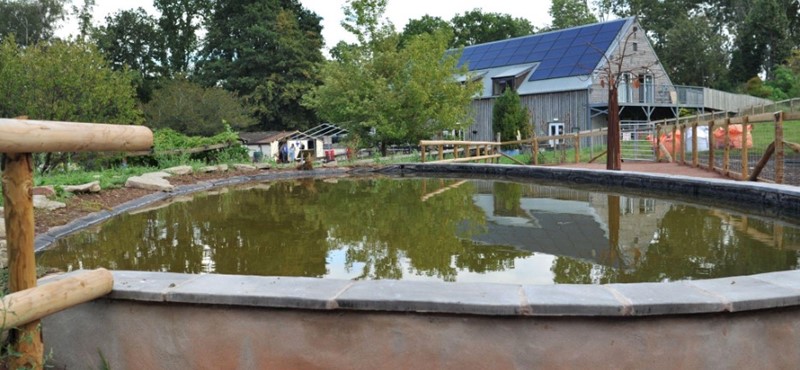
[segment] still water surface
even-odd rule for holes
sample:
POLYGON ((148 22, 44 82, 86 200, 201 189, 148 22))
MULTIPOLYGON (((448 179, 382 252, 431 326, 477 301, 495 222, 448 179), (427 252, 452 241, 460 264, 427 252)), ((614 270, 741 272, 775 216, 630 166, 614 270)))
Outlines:
POLYGON ((366 179, 309 179, 265 183, 200 194, 161 207, 121 216, 61 240, 37 258, 41 265, 65 270, 102 267, 127 270, 279 276, 299 276, 350 279, 388 279, 541 284, 570 283, 652 282, 742 275, 799 268, 800 230, 796 225, 699 206, 642 197, 632 197, 524 183, 483 180, 370 178, 366 179))

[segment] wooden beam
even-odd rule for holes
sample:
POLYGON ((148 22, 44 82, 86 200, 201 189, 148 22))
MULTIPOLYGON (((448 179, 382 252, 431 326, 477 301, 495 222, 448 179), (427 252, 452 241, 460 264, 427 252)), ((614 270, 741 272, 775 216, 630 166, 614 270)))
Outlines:
MULTIPOLYGON (((12 293, 36 287, 36 271, 34 249, 34 241, 35 233, 32 195, 33 183, 33 159, 30 153, 3 154, 2 163, 2 176, 5 224, 9 262, 9 288, 12 293)), ((37 319, 15 328, 10 332, 10 345, 14 351, 21 355, 9 358, 9 368, 13 369, 24 368, 42 369, 44 351, 41 337, 40 324, 37 319)))
MULTIPOLYGON (((526 164, 520 161, 513 157, 506 154, 501 151, 500 153, 502 156, 507 158, 518 164, 522 165, 526 165, 526 164)), ((458 159, 457 157, 456 159, 458 159)))
POLYGON ((500 153, 495 155, 485 155, 475 156, 467 158, 451 159, 444 160, 431 162, 432 163, 455 163, 475 161, 483 161, 490 160, 501 157, 500 153))
POLYGON ((3 321, 3 329, 12 328, 35 321, 54 313, 100 297, 110 293, 113 287, 113 275, 107 269, 99 268, 99 269, 86 271, 76 275, 52 282, 45 282, 43 285, 7 295, 0 300, 4 314, 3 321))
POLYGON ((783 184, 784 180, 784 169, 785 153, 784 148, 783 115, 782 111, 774 114, 775 126, 775 139, 774 143, 775 147, 775 176, 774 181, 778 184, 783 184))
POLYGON ((603 152, 597 155, 591 159, 590 160, 588 163, 592 163, 598 159, 603 156, 607 153, 607 151, 603 151, 603 152))
POLYGON ((766 149, 764 154, 754 168, 753 172, 748 176, 748 181, 757 181, 760 174, 768 162, 775 151, 775 144, 773 141, 766 149))
POLYGON ((12 119, 0 119, 0 153, 70 152, 101 151, 140 151, 149 150, 153 144, 153 135, 149 128, 142 126, 114 125, 110 124, 61 122, 12 119))

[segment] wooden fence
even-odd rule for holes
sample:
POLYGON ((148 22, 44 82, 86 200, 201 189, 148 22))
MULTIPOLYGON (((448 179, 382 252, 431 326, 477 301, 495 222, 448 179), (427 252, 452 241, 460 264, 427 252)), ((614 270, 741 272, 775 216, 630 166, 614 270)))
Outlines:
POLYGON ((658 159, 713 171, 734 179, 771 182, 782 184, 800 185, 800 143, 800 113, 779 111, 734 117, 720 117, 704 120, 705 116, 700 116, 656 122, 656 137, 654 141, 658 159))
POLYGON ((32 196, 34 166, 32 152, 49 152, 142 151, 152 147, 153 134, 147 127, 101 124, 41 121, 14 119, 0 119, 0 152, 2 156, 2 178, 6 235, 9 260, 9 288, 12 294, 2 300, 3 330, 9 329, 8 325, 13 325, 9 335, 8 361, 5 368, 43 368, 43 346, 39 319, 53 312, 85 302, 108 293, 113 285, 113 277, 107 271, 79 274, 79 279, 41 287, 37 287, 36 267, 34 249, 34 216, 32 196))

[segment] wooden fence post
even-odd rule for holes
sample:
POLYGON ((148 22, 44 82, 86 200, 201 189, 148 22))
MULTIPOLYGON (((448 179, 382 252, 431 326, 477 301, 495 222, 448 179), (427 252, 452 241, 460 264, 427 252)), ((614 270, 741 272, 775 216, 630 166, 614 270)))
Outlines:
POLYGON ((708 170, 713 172, 715 165, 715 149, 714 131, 714 127, 715 123, 713 119, 708 123, 708 129, 709 133, 708 138, 709 143, 708 166, 708 170))
POLYGON ((655 149, 656 153, 656 161, 660 163, 662 155, 661 150, 661 125, 659 124, 660 125, 656 125, 655 149))
POLYGON ((580 152, 581 148, 580 139, 580 133, 576 133, 575 138, 575 164, 580 163, 580 152))
POLYGON ((729 130, 730 120, 728 117, 725 121, 723 129, 724 129, 724 140, 723 159, 722 172, 724 176, 729 176, 730 154, 730 143, 729 130))
POLYGON ((677 161, 677 151, 677 135, 676 137, 677 132, 677 128, 678 124, 677 119, 676 121, 672 128, 672 145, 671 147, 672 151, 671 156, 672 154, 673 161, 677 161))
POLYGON ((692 165, 695 169, 699 167, 699 160, 698 139, 697 135, 698 131, 698 121, 695 121, 692 126, 692 165))
POLYGON ((681 160, 681 164, 686 166, 686 154, 685 156, 686 150, 686 124, 684 123, 685 124, 681 124, 680 128, 681 136, 680 134, 681 140, 680 139, 681 144, 680 146, 681 152, 680 156, 681 160))
MULTIPOLYGON (((27 289, 36 287, 36 267, 34 251, 34 221, 32 195, 33 183, 33 161, 31 153, 5 153, 2 160, 2 175, 5 221, 9 262, 9 288, 11 292, 18 292, 27 289)), ((9 360, 9 368, 15 369, 22 368, 42 369, 44 348, 41 337, 40 324, 38 319, 10 330, 10 339, 13 349, 20 356, 11 356, 9 360)))
POLYGON ((538 165, 539 144, 538 141, 535 136, 534 136, 532 140, 532 162, 534 165, 538 165))
POLYGON ((741 141, 741 179, 743 180, 748 178, 749 174, 749 151, 747 145, 747 141, 749 134, 748 125, 749 121, 749 117, 745 116, 743 119, 743 133, 741 141))
POLYGON ((782 184, 784 180, 784 164, 785 158, 784 143, 783 122, 784 114, 782 111, 777 113, 776 112, 775 123, 775 183, 782 184))
POLYGON ((438 147, 438 160, 440 160, 440 161, 444 159, 444 148, 443 144, 439 144, 438 147))

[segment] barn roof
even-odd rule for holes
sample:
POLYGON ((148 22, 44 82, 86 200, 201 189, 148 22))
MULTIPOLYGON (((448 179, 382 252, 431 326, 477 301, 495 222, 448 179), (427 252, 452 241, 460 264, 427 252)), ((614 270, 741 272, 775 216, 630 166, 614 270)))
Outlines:
POLYGON ((613 47, 618 36, 626 24, 635 18, 625 18, 616 20, 532 35, 465 47, 459 61, 459 66, 466 65, 470 71, 488 70, 527 64, 535 67, 529 77, 528 82, 587 75, 592 73, 600 63, 603 54, 613 47))

